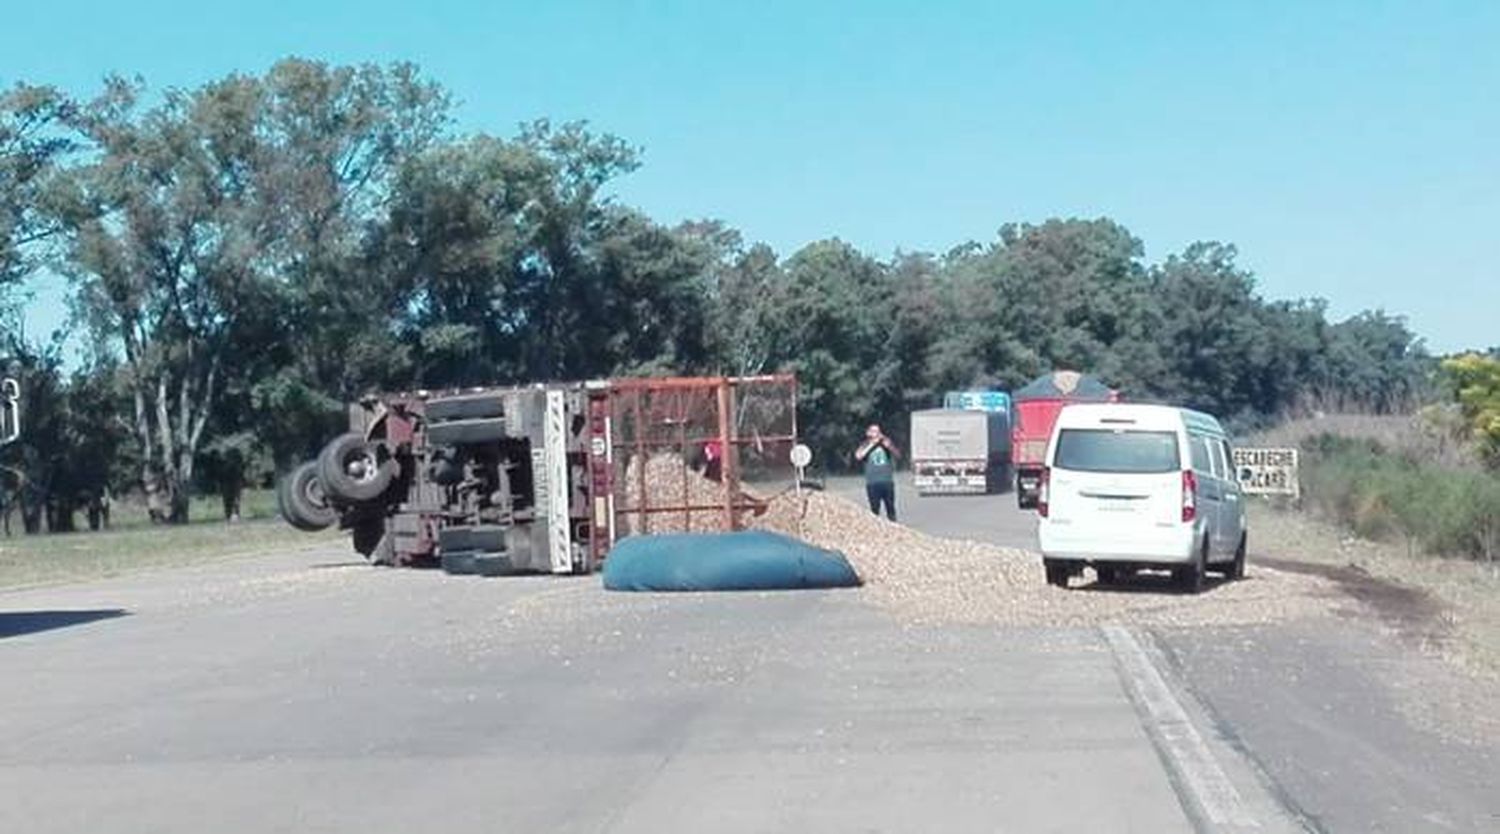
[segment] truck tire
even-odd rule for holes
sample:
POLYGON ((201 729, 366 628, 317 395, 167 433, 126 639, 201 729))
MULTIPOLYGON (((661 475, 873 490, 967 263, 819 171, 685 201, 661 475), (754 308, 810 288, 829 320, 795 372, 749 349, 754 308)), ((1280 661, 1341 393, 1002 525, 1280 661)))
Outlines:
POLYGON ((1072 571, 1070 566, 1067 562, 1059 560, 1044 559, 1044 567, 1047 584, 1066 589, 1072 571))
POLYGON ((428 443, 434 446, 460 446, 495 442, 509 437, 505 418, 475 418, 429 423, 426 430, 428 443))
POLYGON ((452 575, 473 575, 478 571, 475 562, 475 553, 471 551, 443 552, 440 558, 440 566, 444 573, 452 575))
POLYGON ((338 516, 334 508, 328 503, 323 484, 318 476, 316 461, 308 461, 295 468, 278 485, 277 496, 280 513, 288 523, 299 530, 314 532, 328 528, 337 522, 338 516))
POLYGON ((400 467, 397 461, 387 457, 383 459, 378 444, 368 443, 358 434, 347 433, 336 438, 324 447, 317 460, 318 475, 328 496, 334 500, 349 503, 366 503, 379 498, 391 484, 400 467))
POLYGON ((511 528, 505 525, 486 524, 480 525, 449 527, 441 529, 438 533, 438 546, 441 552, 498 552, 504 550, 507 544, 507 536, 511 528))
POLYGON ((423 411, 429 422, 504 417, 504 398, 494 393, 483 393, 435 398, 428 400, 423 411))
POLYGON ((505 576, 515 573, 510 557, 503 553, 479 553, 471 556, 472 571, 474 575, 489 577, 505 576))
POLYGON ((390 535, 386 532, 383 519, 370 519, 356 524, 352 531, 353 547, 359 553, 373 566, 395 566, 395 554, 394 543, 390 535))

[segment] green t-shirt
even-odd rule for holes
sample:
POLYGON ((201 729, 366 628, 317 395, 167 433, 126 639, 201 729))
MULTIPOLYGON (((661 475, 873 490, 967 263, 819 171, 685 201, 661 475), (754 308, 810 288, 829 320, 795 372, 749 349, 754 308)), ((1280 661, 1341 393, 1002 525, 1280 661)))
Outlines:
POLYGON ((863 464, 864 476, 867 484, 881 484, 894 483, 894 460, 889 450, 882 445, 878 445, 865 456, 863 464))

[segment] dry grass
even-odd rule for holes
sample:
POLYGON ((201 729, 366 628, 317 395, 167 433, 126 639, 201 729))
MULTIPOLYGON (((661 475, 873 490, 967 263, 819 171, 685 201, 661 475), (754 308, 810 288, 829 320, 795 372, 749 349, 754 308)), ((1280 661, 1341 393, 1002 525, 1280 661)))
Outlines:
POLYGON ((1460 428, 1456 426, 1447 410, 1436 407, 1419 413, 1402 415, 1332 414, 1295 419, 1261 431, 1246 438, 1245 446, 1302 447, 1315 438, 1325 435, 1374 441, 1392 453, 1446 468, 1472 470, 1480 468, 1481 464, 1471 444, 1467 443, 1460 428))
POLYGON ((276 550, 330 545, 347 535, 334 530, 316 534, 302 533, 278 519, 227 524, 223 522, 200 522, 179 526, 133 526, 109 531, 12 537, 0 540, 0 588, 91 580, 147 570, 209 562, 276 550))

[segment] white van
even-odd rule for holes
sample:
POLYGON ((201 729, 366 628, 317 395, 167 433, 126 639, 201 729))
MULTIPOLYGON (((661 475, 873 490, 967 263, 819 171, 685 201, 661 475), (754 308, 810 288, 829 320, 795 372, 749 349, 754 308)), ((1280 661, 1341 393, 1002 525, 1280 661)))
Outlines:
POLYGON ((1061 411, 1048 444, 1039 502, 1039 537, 1048 583, 1063 587, 1086 566, 1094 567, 1101 583, 1110 583, 1140 568, 1169 568, 1182 586, 1195 593, 1203 589, 1207 570, 1219 571, 1230 581, 1244 576, 1247 537, 1244 499, 1233 471, 1230 443, 1218 420, 1204 413, 1161 405, 1107 403, 1069 405, 1061 411))

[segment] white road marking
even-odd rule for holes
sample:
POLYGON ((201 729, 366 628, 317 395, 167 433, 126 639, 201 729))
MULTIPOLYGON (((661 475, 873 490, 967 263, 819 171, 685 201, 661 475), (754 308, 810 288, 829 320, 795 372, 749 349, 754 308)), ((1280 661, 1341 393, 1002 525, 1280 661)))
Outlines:
POLYGON ((1180 703, 1173 694, 1153 661, 1128 629, 1117 625, 1104 625, 1101 630, 1116 659, 1122 680, 1166 766, 1190 815, 1201 829, 1209 831, 1236 831, 1259 830, 1259 825, 1180 703))

